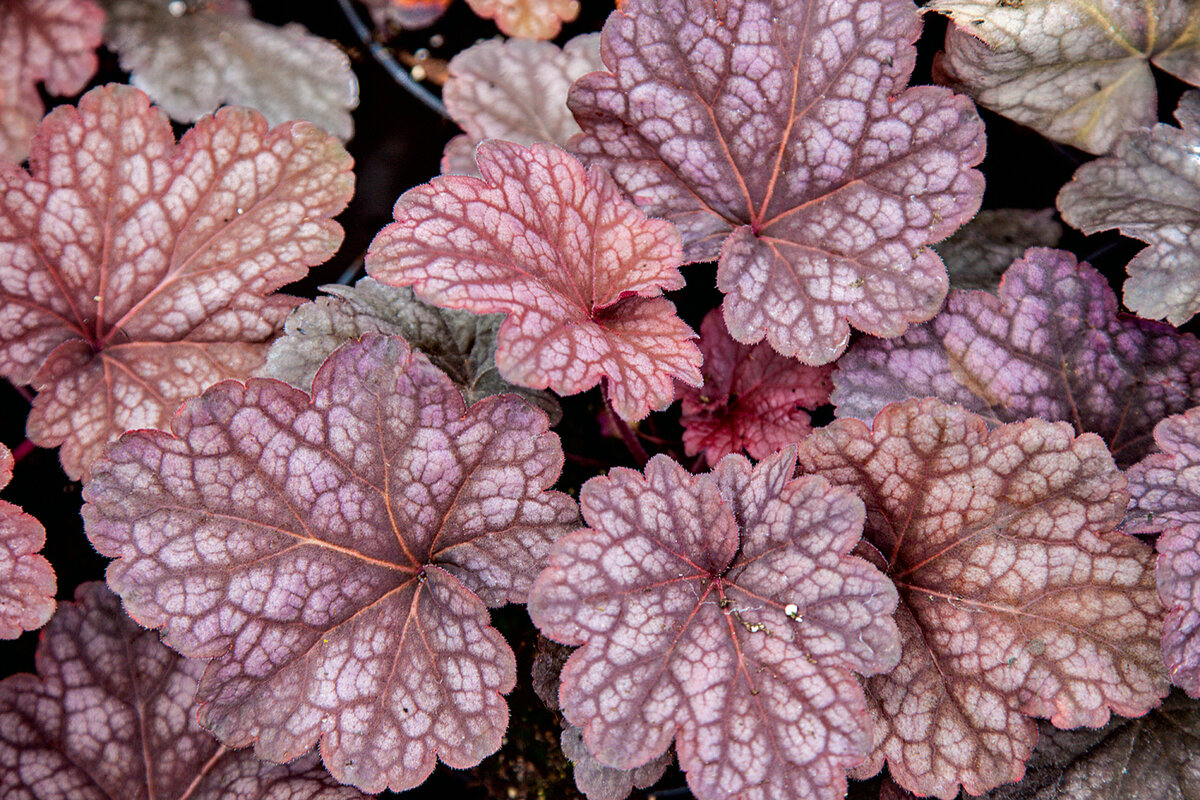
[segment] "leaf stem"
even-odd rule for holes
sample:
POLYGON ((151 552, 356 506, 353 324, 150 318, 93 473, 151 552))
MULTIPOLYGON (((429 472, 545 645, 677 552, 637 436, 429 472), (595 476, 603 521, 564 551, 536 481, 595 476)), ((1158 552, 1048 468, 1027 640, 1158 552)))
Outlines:
POLYGON ((627 423, 613 409, 609 395, 607 378, 602 385, 602 394, 608 416, 610 421, 620 434, 623 441, 640 468, 644 468, 649 459, 649 455, 627 423))
POLYGON ((12 458, 14 465, 21 461, 36 449, 36 445, 31 440, 27 439, 11 451, 12 458))

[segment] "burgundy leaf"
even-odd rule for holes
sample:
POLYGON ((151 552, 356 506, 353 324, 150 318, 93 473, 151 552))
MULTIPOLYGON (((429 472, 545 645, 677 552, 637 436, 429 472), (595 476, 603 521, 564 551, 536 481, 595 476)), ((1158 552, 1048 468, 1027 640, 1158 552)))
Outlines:
POLYGON ((692 791, 700 798, 843 798, 846 788, 845 769, 862 759, 871 746, 861 689, 848 670, 869 674, 890 668, 897 658, 893 589, 871 565, 847 554, 861 535, 862 504, 850 493, 813 478, 792 479, 795 452, 787 449, 754 467, 742 456, 728 456, 712 474, 693 476, 665 456, 654 456, 643 474, 622 467, 587 482, 580 493, 584 517, 590 527, 562 538, 530 594, 530 614, 543 633, 564 643, 584 645, 568 658, 559 695, 567 721, 582 727, 585 746, 602 763, 626 770, 650 763, 674 743, 692 791))
POLYGON ((1062 239, 1063 226, 1054 219, 1055 209, 1048 208, 1040 210, 1010 209, 984 210, 947 240, 934 246, 946 264, 952 289, 977 289, 996 292, 1003 274, 1013 262, 1021 257, 1029 247, 1056 247, 1062 239))
POLYGON ((543 491, 558 478, 562 451, 542 412, 510 396, 486 398, 468 409, 451 381, 399 338, 370 335, 332 355, 313 381, 313 398, 278 381, 223 382, 186 404, 172 422, 173 436, 157 431, 130 432, 107 452, 84 491, 86 532, 99 551, 117 558, 107 577, 136 620, 164 630, 164 641, 188 656, 214 659, 200 686, 201 722, 230 747, 254 743, 261 757, 286 761, 320 741, 323 761, 337 779, 370 791, 410 789, 426 779, 439 759, 457 768, 472 766, 499 747, 509 715, 503 698, 515 681, 514 654, 488 620, 487 607, 523 601, 552 543, 577 518, 573 501, 559 492, 543 491))
POLYGON ((830 401, 832 367, 810 367, 778 354, 768 344, 744 345, 730 337, 720 309, 713 309, 702 322, 700 346, 704 359, 702 369, 704 384, 699 388, 681 387, 683 440, 688 456, 703 452, 709 465, 714 466, 724 455, 744 451, 755 459, 762 459, 785 446, 806 437, 811 431, 809 411, 830 401))
MULTIPOLYGON (((14 639, 24 631, 38 629, 49 620, 55 609, 56 578, 53 568, 45 558, 37 553, 45 543, 45 530, 37 520, 17 506, 0 500, 0 639, 14 639)), ((0 445, 0 490, 8 484, 12 476, 13 458, 7 447, 0 445)))
POLYGON ((64 603, 42 634, 37 651, 38 676, 20 673, 0 681, 0 794, 7 800, 298 800, 365 800, 360 792, 334 783, 313 754, 307 754, 284 766, 260 762, 248 751, 230 751, 197 725, 194 700, 204 663, 179 657, 159 642, 157 635, 134 624, 122 611, 119 599, 98 582, 80 585, 74 602, 64 603))
POLYGON ((831 362, 846 348, 850 325, 875 335, 894 336, 935 314, 947 291, 946 267, 927 245, 945 238, 974 215, 980 204, 984 179, 972 168, 984 154, 984 129, 970 101, 937 87, 905 88, 914 65, 920 21, 911 0, 630 0, 604 25, 602 55, 611 72, 592 73, 575 82, 568 102, 586 134, 574 145, 590 162, 610 169, 617 181, 648 213, 675 221, 683 233, 685 261, 720 259, 717 281, 725 296, 725 317, 733 338, 749 344, 765 338, 780 352, 814 365, 831 362))
POLYGON ((1128 499, 1124 480, 1100 438, 1091 433, 1076 437, 1068 424, 1032 420, 988 430, 982 417, 928 398, 888 406, 875 418, 873 431, 857 420, 839 420, 801 442, 799 459, 803 469, 855 490, 867 504, 866 540, 901 594, 897 616, 904 650, 896 670, 866 680, 866 692, 876 720, 876 750, 861 772, 877 770, 886 758, 892 776, 908 790, 949 800, 962 788, 973 795, 1020 777, 1038 734, 1031 716, 1047 717, 1060 728, 1104 725, 1112 712, 1137 717, 1156 705, 1168 689, 1159 651, 1163 611, 1154 586, 1151 549, 1136 538, 1115 532, 1128 499))
POLYGON ((341 242, 341 228, 329 218, 343 210, 353 190, 351 160, 337 141, 307 123, 291 123, 269 131, 261 114, 245 109, 225 109, 199 123, 175 145, 169 121, 136 89, 113 85, 88 92, 76 108, 61 105, 45 118, 34 141, 30 172, 0 163, 0 375, 39 390, 28 423, 28 437, 44 447, 63 445, 60 455, 66 472, 75 479, 84 474, 105 443, 130 428, 164 427, 180 402, 222 378, 248 375, 264 361, 268 340, 299 300, 269 293, 327 259, 341 242))
POLYGON ((1103 275, 1065 251, 1032 248, 1005 273, 998 297, 979 291, 952 291, 942 312, 931 321, 892 341, 862 340, 839 363, 833 396, 838 416, 870 420, 890 402, 913 397, 934 396, 981 414, 992 426, 1033 417, 1071 423, 1078 433, 1093 432, 1103 436, 1120 466, 1129 466, 1153 448, 1151 433, 1158 420, 1200 403, 1200 341, 1167 325, 1119 314, 1116 299, 1103 275))
POLYGON ((388 284, 414 286, 419 297, 436 305, 479 313, 508 312, 497 338, 496 363, 503 378, 518 385, 570 395, 593 387, 604 377, 616 412, 626 419, 641 419, 651 410, 665 409, 674 399, 674 380, 700 385, 700 355, 691 330, 676 316, 673 304, 659 297, 663 290, 681 288, 678 233, 668 221, 648 219, 625 199, 603 169, 586 171, 574 158, 556 147, 538 143, 527 149, 507 141, 481 143, 477 157, 484 178, 444 176, 404 193, 395 206, 395 221, 375 238, 365 260, 369 274, 388 284))
POLYGON ((563 22, 571 22, 577 18, 580 8, 579 0, 466 0, 477 15, 486 19, 494 19, 499 30, 509 36, 533 39, 552 39, 559 33, 563 22))

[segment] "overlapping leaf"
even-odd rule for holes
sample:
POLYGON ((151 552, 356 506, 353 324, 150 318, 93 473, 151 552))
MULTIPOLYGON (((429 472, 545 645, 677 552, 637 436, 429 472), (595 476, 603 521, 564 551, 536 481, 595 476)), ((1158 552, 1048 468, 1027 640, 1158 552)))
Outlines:
POLYGON ((1101 726, 1115 713, 1137 717, 1156 705, 1168 688, 1159 653, 1163 611, 1154 584, 1152 550, 1136 538, 1111 530, 1120 522, 1128 499, 1124 480, 1100 438, 1090 433, 1076 437, 1068 424, 1031 420, 988 430, 983 418, 934 399, 891 404, 875 418, 873 430, 857 420, 840 420, 813 433, 798 446, 801 468, 856 491, 867 505, 866 539, 901 595, 897 616, 904 650, 896 670, 866 680, 866 693, 875 718, 875 751, 862 772, 878 770, 886 758, 892 777, 915 793, 953 799, 961 786, 972 795, 1020 778, 1038 734, 1031 716, 1048 717, 1056 727, 1101 726))
POLYGON ((154 0, 102 0, 108 11, 104 42, 119 53, 122 68, 130 72, 132 83, 147 92, 162 109, 179 121, 193 122, 224 104, 248 106, 261 112, 273 126, 294 120, 308 120, 344 140, 351 137, 354 127, 349 112, 358 102, 357 82, 345 53, 335 43, 312 35, 296 22, 279 28, 253 19, 248 0, 207 0, 201 3, 154 0))
POLYGON ((683 440, 688 456, 703 452, 709 465, 714 466, 726 454, 744 452, 759 460, 808 435, 811 430, 809 411, 829 402, 832 367, 809 367, 793 359, 781 356, 765 343, 744 346, 729 336, 720 309, 714 309, 702 321, 700 346, 704 359, 702 370, 705 381, 700 388, 681 387, 683 440))
POLYGON ((365 260, 368 273, 386 284, 413 285, 419 298, 445 308, 461 308, 477 313, 508 312, 497 336, 496 363, 504 379, 525 387, 571 394, 593 387, 604 377, 614 409, 625 419, 641 419, 652 409, 661 410, 674 401, 674 381, 700 385, 700 352, 692 340, 695 335, 677 316, 673 304, 659 296, 664 289, 681 289, 679 233, 668 221, 648 219, 622 196, 604 170, 586 171, 572 156, 551 145, 535 144, 528 149, 502 140, 480 144, 476 155, 484 178, 444 176, 404 193, 395 206, 395 221, 375 238, 365 260))
POLYGON ((911 397, 935 396, 981 414, 993 425, 1034 417, 1072 423, 1078 433, 1095 432, 1105 439, 1120 466, 1129 466, 1153 448, 1152 429, 1160 419, 1200 403, 1200 341, 1163 324, 1118 314, 1116 298, 1102 275, 1064 250, 1031 249, 1005 273, 998 297, 979 291, 952 291, 941 314, 895 341, 863 340, 839 362, 833 398, 839 416, 870 420, 888 403, 911 397))
POLYGON ((481 17, 495 20, 497 26, 505 35, 533 39, 552 39, 559 33, 562 23, 574 21, 578 16, 580 8, 579 0, 467 0, 472 10, 481 17))
POLYGON ((1124 286, 1124 304, 1144 318, 1165 318, 1177 326, 1186 323, 1200 308, 1200 164, 1195 155, 1200 148, 1200 92, 1188 91, 1181 100, 1175 114, 1179 128, 1163 124, 1130 133, 1119 141, 1113 155, 1082 165, 1058 195, 1057 204, 1065 222, 1089 234, 1115 228, 1123 234, 1150 244, 1127 265, 1129 277, 1124 286))
POLYGON ((248 375, 264 362, 268 340, 299 301, 269 293, 331 256, 341 241, 341 228, 329 218, 342 210, 353 191, 351 160, 336 140, 307 123, 293 123, 270 130, 259 113, 243 109, 225 109, 197 124, 176 146, 169 122, 137 89, 113 85, 88 92, 75 107, 58 107, 40 125, 28 173, 14 165, 0 165, 0 375, 39 390, 27 425, 30 438, 44 446, 60 445, 64 468, 71 477, 83 475, 106 441, 131 428, 163 427, 180 402, 222 378, 248 375))
POLYGON ((584 744, 601 762, 627 770, 659 757, 673 741, 692 790, 698 798, 843 798, 846 788, 845 768, 861 759, 871 745, 860 687, 847 670, 873 674, 895 664, 894 590, 872 566, 847 554, 861 536, 862 505, 853 495, 812 477, 791 480, 795 459, 790 449, 752 467, 743 456, 727 456, 712 475, 692 476, 664 455, 652 458, 643 474, 621 468, 586 483, 580 497, 588 528, 562 538, 530 594, 530 614, 543 633, 565 643, 581 645, 564 667, 560 697, 567 720, 583 728, 584 744))
POLYGON ((1062 225, 1054 220, 1054 209, 1038 210, 1016 209, 992 209, 981 211, 975 218, 947 240, 934 246, 947 265, 951 289, 977 289, 995 292, 999 285, 1002 273, 1030 247, 1054 247, 1059 244, 1063 231, 1062 225))
POLYGON ((231 751, 223 747, 195 722, 195 697, 204 663, 181 658, 160 643, 154 632, 144 630, 126 617, 117 598, 98 582, 79 586, 75 602, 64 604, 42 634, 37 651, 38 675, 13 675, 0 682, 0 794, 7 800, 107 800, 114 798, 166 800, 366 800, 360 792, 334 783, 314 755, 306 754, 291 764, 280 766, 259 761, 248 751, 231 751))
POLYGON ((370 791, 412 788, 427 778, 438 759, 454 767, 472 766, 499 747, 509 716, 503 698, 515 681, 514 653, 489 623, 487 605, 522 602, 554 539, 577 519, 573 501, 549 490, 561 470, 562 451, 542 412, 511 396, 487 398, 467 409, 452 382, 399 338, 371 335, 336 352, 314 378, 312 398, 278 381, 223 382, 187 404, 172 422, 174 436, 155 431, 131 432, 108 451, 85 490, 86 533, 100 552, 120 559, 109 568, 108 579, 136 620, 164 630, 164 639, 186 655, 214 659, 200 686, 201 722, 231 747, 255 743, 260 756, 284 761, 308 750, 319 738, 325 765, 340 780, 370 791))
POLYGON ((927 245, 947 237, 979 209, 983 177, 972 168, 984 155, 983 127, 969 99, 932 86, 904 89, 912 71, 920 22, 911 0, 744 0, 718 4, 711 0, 631 0, 604 25, 602 52, 610 71, 583 76, 572 88, 569 103, 586 134, 574 146, 591 163, 603 165, 648 213, 670 219, 682 229, 686 261, 720 259, 717 278, 731 335, 750 344, 766 338, 777 351, 811 364, 829 363, 845 349, 850 325, 878 336, 894 336, 935 314, 948 289, 944 264, 927 245))
POLYGON ((1121 134, 1152 125, 1157 119, 1156 90, 1151 64, 1191 84, 1200 84, 1200 6, 1190 0, 1026 0, 1000 3, 993 0, 934 0, 924 8, 945 13, 956 23, 947 33, 945 49, 934 63, 935 78, 971 95, 978 103, 1055 139, 1094 153, 1108 152, 1121 134))
POLYGON ((442 162, 442 173, 479 175, 474 156, 476 146, 485 138, 499 138, 527 145, 540 140, 565 147, 580 129, 566 105, 567 93, 572 81, 585 73, 603 68, 599 52, 599 34, 584 34, 569 40, 561 49, 552 43, 522 39, 481 42, 456 55, 449 63, 450 74, 442 93, 449 114, 466 132, 447 143, 442 162))
MULTIPOLYGON (((52 567, 45 558, 37 554, 45 542, 45 530, 39 522, 20 508, 8 502, 0 501, 0 639, 14 639, 24 631, 38 629, 49 620, 55 609, 56 578, 52 567)), ((13 458, 7 447, 0 445, 0 490, 7 485, 12 476, 13 458)))

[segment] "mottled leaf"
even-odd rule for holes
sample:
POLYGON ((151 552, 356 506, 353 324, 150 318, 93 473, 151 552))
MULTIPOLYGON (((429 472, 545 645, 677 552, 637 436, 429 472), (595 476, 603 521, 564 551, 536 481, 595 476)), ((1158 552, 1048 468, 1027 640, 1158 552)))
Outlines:
POLYGON ((1009 209, 984 210, 950 238, 934 247, 946 264, 952 289, 977 289, 995 292, 1006 269, 1030 247, 1056 247, 1061 240, 1063 228, 1054 218, 1054 208, 1041 210, 1009 209))
POLYGON ((181 401, 222 378, 248 375, 264 362, 268 340, 299 301, 270 293, 328 258, 341 243, 341 228, 329 218, 343 210, 353 190, 351 160, 337 141, 305 122, 270 129, 259 113, 244 109, 225 109, 195 125, 176 145, 168 119, 138 90, 116 85, 90 91, 76 108, 62 105, 45 118, 34 141, 30 172, 0 163, 0 375, 39 390, 28 423, 28 437, 44 447, 60 446, 64 469, 74 479, 84 474, 105 443, 127 429, 164 426, 181 401))
POLYGON ((352 288, 336 284, 320 287, 329 295, 296 309, 285 323, 284 334, 273 343, 261 376, 279 379, 308 392, 318 368, 338 347, 369 332, 399 335, 429 358, 432 363, 448 375, 462 393, 468 406, 487 396, 513 392, 547 412, 553 425, 561 419, 562 411, 557 401, 546 392, 532 391, 513 386, 499 376, 494 360, 495 336, 504 315, 480 315, 434 307, 417 299, 410 288, 388 286, 365 277, 352 288))
MULTIPOLYGON (((19 507, 5 501, 0 501, 0 639, 14 639, 24 631, 38 629, 49 620, 55 609, 56 580, 54 570, 47 560, 37 553, 45 543, 45 530, 38 521, 19 507)), ((0 445, 0 490, 7 485, 12 476, 13 458, 7 447, 0 445)))
POLYGON ((1168 688, 1159 653, 1163 610, 1154 586, 1152 550, 1136 538, 1111 530, 1120 522, 1128 499, 1124 480, 1100 438, 1091 433, 1076 437, 1069 424, 1030 420, 989 431, 982 417, 928 398, 890 405, 875 418, 873 430, 857 420, 840 420, 815 432, 799 446, 801 468, 856 491, 868 505, 865 537, 901 595, 897 616, 904 650, 896 670, 866 680, 866 692, 875 720, 876 749, 860 773, 878 770, 886 758, 892 777, 915 793, 953 799, 961 786, 972 795, 1020 778, 1038 733, 1032 717, 1048 717, 1056 727, 1101 726, 1115 713, 1138 717, 1157 704, 1168 688))
POLYGON ((1054 139, 1094 153, 1108 152, 1120 134, 1152 125, 1157 119, 1156 91, 1152 65, 1190 83, 1200 83, 1200 6, 1192 0, 1038 0, 934 0, 924 8, 948 14, 954 22, 947 34, 945 49, 935 61, 934 78, 970 95, 980 104, 1054 139))
POLYGON ((832 367, 811 367, 778 354, 768 344, 744 345, 730 337, 720 309, 713 309, 702 321, 700 347, 704 358, 702 369, 704 383, 700 388, 681 387, 683 442, 688 456, 704 452, 708 465, 713 466, 726 454, 744 452, 754 459, 762 459, 790 443, 799 441, 811 432, 809 411, 830 401, 832 367))
POLYGON ((573 22, 578 16, 580 8, 579 0, 467 0, 472 10, 481 17, 494 20, 500 31, 509 36, 537 39, 552 39, 559 33, 563 22, 573 22))
POLYGON ((665 456, 654 456, 643 474, 619 467, 585 484, 580 495, 587 528, 562 538, 530 594, 530 616, 545 634, 563 643, 584 645, 571 655, 563 672, 560 698, 567 721, 582 728, 585 747, 603 763, 627 770, 652 762, 673 742, 690 787, 699 799, 842 798, 847 790, 844 769, 860 760, 870 748, 870 729, 860 688, 848 670, 869 674, 891 668, 897 656, 893 589, 871 565, 847 554, 861 536, 862 504, 851 494, 812 477, 793 480, 794 450, 785 450, 752 468, 744 456, 727 456, 712 474, 693 476, 665 456))
POLYGON ((259 761, 248 751, 229 751, 196 724, 195 695, 205 663, 181 658, 159 642, 157 635, 136 625, 122 612, 119 599, 98 582, 80 585, 73 602, 63 604, 40 638, 37 653, 38 675, 18 674, 0 681, 0 795, 10 800, 366 800, 357 790, 335 784, 314 755, 307 753, 291 764, 280 766, 259 761))
POLYGON ((358 104, 358 87, 347 56, 335 43, 312 35, 296 22, 278 28, 252 18, 248 0, 207 0, 203 2, 148 0, 101 0, 108 12, 104 42, 119 53, 122 68, 130 72, 132 83, 147 92, 162 109, 178 121, 193 122, 224 104, 248 106, 261 112, 273 126, 292 120, 308 120, 344 140, 352 137, 353 124, 349 111, 358 104))
POLYGON ((109 567, 108 580, 135 620, 164 630, 164 641, 188 656, 213 659, 199 690, 201 722, 230 747, 252 743, 263 758, 285 761, 309 749, 320 738, 323 762, 338 780, 370 791, 411 789, 427 778, 438 759, 457 768, 472 766, 499 747, 509 716, 503 696, 515 682, 514 654, 488 620, 487 607, 523 601, 554 539, 576 521, 575 503, 559 492, 543 491, 559 477, 563 453, 542 412, 511 396, 487 398, 468 409, 450 380, 401 339, 371 334, 331 355, 313 381, 313 397, 277 381, 223 382, 188 403, 172 421, 173 436, 155 431, 132 432, 108 450, 84 492, 86 532, 98 551, 120 559, 109 567))
POLYGON ((584 34, 569 40, 561 49, 552 43, 522 39, 481 42, 456 55, 449 63, 450 74, 442 93, 449 114, 466 132, 447 143, 442 162, 442 173, 478 175, 474 154, 476 146, 485 138, 498 138, 528 145, 538 140, 564 146, 580 129, 566 105, 567 93, 572 81, 586 73, 603 68, 599 53, 599 34, 584 34))
POLYGON ((839 363, 833 396, 838 416, 869 420, 889 403, 912 397, 934 396, 981 414, 992 426, 1033 417, 1071 423, 1078 433, 1095 432, 1104 438, 1120 466, 1128 466, 1153 449, 1152 429, 1160 419, 1200 403, 1200 343, 1191 334, 1181 334, 1169 325, 1118 314, 1116 299, 1103 275, 1063 250, 1031 249, 1005 273, 998 297, 979 291, 952 291, 942 312, 931 321, 892 341, 862 340, 839 363))
POLYGON ((1058 195, 1057 204, 1065 222, 1089 234, 1115 228, 1123 234, 1150 244, 1127 265, 1129 277, 1124 286, 1124 304, 1144 318, 1165 318, 1177 326, 1186 323, 1200 308, 1200 163, 1195 156, 1200 149, 1200 92, 1185 93, 1176 112, 1179 128, 1163 124, 1130 133, 1119 141, 1112 156, 1085 163, 1058 195))
POLYGON ((685 261, 720 259, 717 277, 729 331, 739 342, 756 343, 765 336, 775 350, 811 364, 829 363, 844 351, 851 326, 879 336, 895 336, 936 313, 948 289, 944 264, 927 245, 947 237, 979 209, 983 177, 971 168, 984 156, 984 130, 971 102, 940 87, 905 88, 913 68, 920 21, 911 0, 745 0, 718 4, 713 0, 630 0, 604 25, 602 55, 610 71, 585 75, 572 88, 569 103, 585 133, 574 146, 589 162, 609 168, 620 185, 650 214, 674 221, 683 233, 685 261))
POLYGON ((395 204, 395 220, 374 239, 366 258, 367 272, 385 284, 413 285, 419 298, 439 306, 481 313, 507 312, 497 338, 496 363, 502 376, 514 384, 568 395, 589 389, 605 378, 614 409, 625 419, 641 419, 651 410, 665 409, 674 399, 674 380, 697 386, 702 382, 694 333, 677 317, 673 304, 659 296, 663 290, 681 288, 679 234, 671 223, 648 218, 626 200, 604 170, 585 170, 572 156, 551 145, 535 144, 528 148, 495 139, 479 145, 477 157, 484 178, 444 176, 406 192, 395 204))
POLYGON ((636 788, 648 788, 659 780, 673 761, 672 753, 669 749, 656 759, 635 769, 625 770, 607 766, 596 759, 587 749, 583 741, 582 728, 566 725, 561 738, 564 755, 573 764, 575 785, 590 800, 623 800, 636 788))

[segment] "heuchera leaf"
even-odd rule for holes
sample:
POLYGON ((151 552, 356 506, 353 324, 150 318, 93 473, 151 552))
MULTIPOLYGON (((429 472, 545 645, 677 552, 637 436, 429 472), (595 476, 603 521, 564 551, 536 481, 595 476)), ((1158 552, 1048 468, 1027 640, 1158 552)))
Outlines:
POLYGON ((552 39, 559 33, 563 22, 575 21, 579 13, 580 5, 578 0, 467 0, 470 7, 478 15, 486 19, 494 19, 499 30, 509 36, 533 39, 552 39))
POLYGON ((1113 155, 1082 165, 1059 194, 1056 202, 1065 222, 1089 234, 1115 228, 1123 234, 1151 245, 1129 261, 1123 299, 1128 308, 1147 318, 1165 318, 1176 325, 1184 324, 1200 309, 1200 189, 1200 166, 1194 156, 1200 146, 1200 92, 1190 91, 1182 97, 1175 115, 1180 128, 1162 124, 1130 133, 1119 141, 1113 155))
POLYGON ((335 43, 313 35, 296 22, 279 28, 252 18, 248 0, 212 0, 202 3, 168 3, 161 0, 103 0, 108 12, 104 42, 119 53, 122 68, 130 72, 132 83, 147 92, 164 111, 180 121, 193 122, 224 104, 249 106, 261 112, 273 126, 292 120, 307 120, 344 140, 353 136, 353 122, 349 113, 358 103, 358 84, 345 53, 335 43))
MULTIPOLYGON (((45 530, 39 522, 20 508, 5 501, 0 501, 0 639, 14 639, 24 631, 38 629, 49 620, 55 609, 56 578, 53 568, 45 558, 37 553, 45 543, 45 530)), ((0 490, 8 484, 12 476, 13 458, 7 447, 0 445, 0 490)))
POLYGON ((499 376, 494 357, 495 337, 504 315, 478 315, 462 311, 440 309, 418 300, 409 287, 391 287, 365 277, 352 288, 337 284, 320 287, 328 296, 297 308, 287 319, 282 336, 274 342, 259 376, 277 378, 308 392, 318 368, 337 348, 370 332, 400 335, 452 379, 469 406, 483 397, 512 392, 547 412, 553 425, 561 419, 562 410, 552 395, 513 386, 499 376))
POLYGON ((1031 420, 988 430, 983 418, 933 399, 888 405, 870 428, 857 420, 838 420, 800 443, 799 460, 803 470, 855 490, 868 506, 864 536, 901 594, 897 616, 904 650, 897 669, 866 679, 866 693, 875 718, 875 751, 861 772, 877 771, 886 757, 892 777, 915 793, 953 799, 962 787, 973 795, 1020 777, 1038 734, 1031 716, 1047 717, 1060 728, 1104 725, 1112 712, 1136 717, 1156 705, 1168 688, 1160 657, 1162 610, 1154 585, 1151 549, 1136 538, 1111 530, 1120 522, 1128 499, 1124 480, 1100 438, 1091 433, 1076 437, 1068 424, 1031 420))
POLYGON ((833 395, 837 416, 869 420, 889 403, 911 397, 934 396, 983 415, 992 426, 1032 417, 1072 423, 1078 433, 1095 432, 1106 440, 1119 466, 1129 466, 1154 448, 1150 432, 1161 418, 1200 404, 1200 341, 1165 324, 1118 314, 1116 299, 1104 276, 1066 251, 1032 248, 1004 274, 998 297, 979 291, 952 291, 941 314, 895 341, 862 340, 839 363, 833 395))
POLYGON ((180 402, 224 377, 245 376, 263 364, 269 339, 298 300, 270 293, 330 257, 342 240, 341 228, 329 218, 342 211, 353 191, 352 161, 336 140, 307 123, 294 123, 269 130, 261 114, 245 109, 225 109, 197 124, 176 146, 169 121, 136 88, 109 86, 86 93, 76 108, 61 105, 45 118, 34 141, 30 172, 0 163, 0 375, 39 390, 28 423, 28 437, 47 448, 61 444, 63 468, 73 479, 83 475, 106 441, 133 427, 163 427, 180 402))
POLYGON ((980 104, 1054 139, 1094 153, 1106 153, 1122 133, 1150 126, 1157 120, 1157 96, 1151 64, 1191 84, 1200 83, 1200 7, 1192 0, 1024 0, 1018 3, 989 0, 933 0, 924 9, 946 13, 955 23, 947 33, 945 51, 934 60, 934 79, 969 94, 980 104))
POLYGON ((870 748, 870 729, 860 688, 848 670, 869 674, 891 668, 897 657, 893 588, 870 564, 847 554, 861 536, 862 504, 851 494, 812 477, 793 480, 794 450, 785 450, 752 468, 744 456, 727 456, 712 474, 693 476, 666 456, 654 456, 643 474, 622 467, 585 483, 580 496, 587 528, 562 538, 530 594, 529 613, 544 634, 564 643, 584 645, 567 660, 559 696, 568 721, 583 728, 585 745, 602 763, 629 770, 659 757, 673 741, 690 787, 699 799, 842 798, 846 790, 845 768, 861 760, 870 748))
POLYGON ((594 33, 576 36, 560 48, 552 43, 519 39, 485 41, 466 49, 449 61, 449 77, 443 89, 443 97, 448 113, 466 132, 447 142, 442 162, 442 173, 479 175, 475 160, 475 147, 485 138, 499 138, 527 145, 540 141, 565 146, 580 129, 566 105, 567 93, 572 81, 585 73, 603 68, 599 52, 600 35, 594 33))
POLYGON ((704 383, 700 388, 681 387, 683 442, 688 456, 704 452, 708 465, 713 466, 726 454, 745 451, 754 459, 762 459, 790 443, 799 441, 811 431, 809 411, 830 401, 832 367, 811 367, 778 354, 768 344, 742 345, 729 336, 720 308, 708 313, 701 325, 700 347, 704 358, 702 369, 704 383))
POLYGON ((685 261, 720 259, 717 277, 729 331, 739 342, 756 343, 765 336, 775 350, 813 365, 831 362, 845 349, 851 325, 878 336, 894 336, 935 314, 948 290, 944 264, 927 245, 947 237, 979 209, 984 178, 972 168, 984 156, 984 127, 969 100, 938 87, 904 88, 912 72, 920 21, 911 0, 629 0, 605 25, 601 52, 610 71, 585 75, 572 88, 569 103, 586 134, 573 145, 589 163, 603 165, 648 213, 675 221, 683 233, 685 261))
POLYGON ((946 263, 951 289, 976 289, 995 292, 999 285, 1002 273, 1030 247, 1054 247, 1059 244, 1063 231, 1062 225, 1054 220, 1055 210, 1049 208, 1038 210, 1016 209, 991 209, 982 211, 970 222, 948 239, 933 247, 946 263))
POLYGON ((213 659, 199 689, 201 722, 230 747, 255 743, 259 755, 277 761, 293 758, 321 740, 321 756, 335 778, 371 792, 412 788, 426 779, 439 759, 453 767, 471 767, 498 748, 509 718, 504 698, 516 680, 514 654, 488 620, 487 607, 523 601, 554 539, 577 520, 572 499, 546 490, 559 476, 563 453, 542 412, 511 396, 487 398, 468 409, 451 381, 399 338, 370 335, 332 355, 314 379, 312 398, 278 381, 223 382, 186 404, 172 422, 173 435, 151 430, 130 433, 109 449, 84 491, 86 532, 99 552, 121 559, 109 567, 108 580, 135 620, 164 630, 164 640, 187 656, 213 659))
POLYGON ((49 94, 74 95, 85 86, 97 69, 98 60, 95 52, 101 41, 104 13, 93 0, 5 0, 0 6, 0 159, 19 163, 28 156, 31 137, 45 109, 35 86, 41 81, 49 94))
POLYGON ((370 13, 375 26, 386 34, 392 26, 404 29, 419 29, 427 27, 441 17, 450 4, 452 0, 361 0, 370 13))
POLYGON ((366 800, 360 792, 334 783, 313 754, 307 754, 284 766, 261 762, 248 751, 229 751, 196 723, 194 697, 205 663, 181 658, 159 642, 157 635, 136 625, 122 612, 119 599, 99 583, 85 583, 76 590, 75 601, 63 604, 40 638, 36 656, 39 675, 17 674, 0 681, 0 794, 7 800, 98 800, 146 798, 156 800, 366 800))
POLYGON ((690 328, 677 317, 673 303, 657 295, 685 285, 679 272, 680 246, 678 231, 668 221, 648 219, 622 195, 604 170, 585 170, 573 157, 556 147, 537 143, 528 148, 494 139, 480 145, 476 154, 483 177, 444 176, 408 191, 395 203, 395 220, 374 239, 366 258, 366 271, 385 284, 413 285, 419 298, 442 307, 464 309, 477 313, 508 312, 497 338, 496 363, 505 380, 530 388, 547 388, 564 395, 585 391, 606 378, 610 400, 620 417, 635 420, 667 407, 675 398, 674 380, 699 386, 701 357, 690 328))

